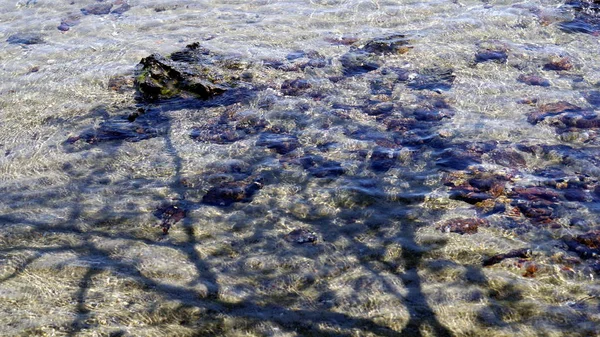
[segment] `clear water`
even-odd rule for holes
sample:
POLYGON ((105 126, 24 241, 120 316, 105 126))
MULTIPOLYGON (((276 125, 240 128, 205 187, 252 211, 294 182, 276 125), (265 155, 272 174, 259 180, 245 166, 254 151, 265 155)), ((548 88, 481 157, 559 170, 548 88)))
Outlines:
MULTIPOLYGON (((528 122, 528 115, 545 104, 566 101, 595 112, 586 96, 600 81, 597 35, 564 32, 559 25, 575 15, 558 1, 513 2, 509 1, 129 1, 130 9, 122 14, 82 15, 80 8, 110 1, 0 1, 0 313, 0 335, 16 335, 270 335, 274 336, 333 335, 594 335, 600 324, 596 258, 583 260, 567 248, 565 238, 597 230, 599 203, 594 195, 599 173, 596 128, 560 135, 555 124, 528 122), (231 106, 173 101, 142 104, 134 99, 134 90, 115 91, 109 88, 113 77, 132 81, 139 60, 155 52, 165 56, 197 41, 210 50, 246 62, 257 88, 250 98, 231 106), (453 186, 473 177, 473 171, 440 165, 451 151, 482 143, 495 144, 499 150, 480 153, 479 170, 507 178, 505 189, 548 185, 550 170, 558 170, 563 181, 580 180, 586 201, 567 200, 559 185, 557 201, 553 201, 551 225, 507 211, 485 215, 485 207, 450 198, 453 186), (191 139, 192 130, 206 128, 228 112, 256 115, 296 136, 300 147, 286 154, 261 146, 257 133, 226 145, 191 139), (394 134, 383 119, 364 113, 361 107, 371 100, 392 101, 396 110, 412 111, 444 100, 454 115, 435 122, 418 124, 424 131, 415 137, 440 139, 444 145, 434 146, 425 142, 387 144, 394 134), (405 54, 385 57, 379 70, 356 76, 344 76, 340 58, 354 47, 334 41, 347 37, 360 43, 396 32, 409 35, 412 48, 405 54), (141 106, 168 121, 160 125, 160 136, 136 142, 70 143, 66 140, 133 112, 141 106), (257 177, 263 177, 265 186, 249 199, 223 208, 201 202, 210 189, 227 179, 247 184, 257 177), (404 69, 413 77, 427 69, 452 69, 455 78, 449 90, 418 90, 383 70, 404 69), (284 72, 266 65, 298 51, 316 51, 330 63, 325 67, 284 72), (444 233, 439 225, 453 218, 484 218, 490 223, 473 234, 444 233), (171 204, 186 208, 187 216, 163 236, 155 211, 171 204), (319 177, 301 164, 307 155, 317 155, 344 168, 341 175, 319 177), (475 62, 477 52, 489 45, 507 49, 507 63, 475 62), (530 247, 532 258, 511 258, 490 267, 481 266, 486 257, 530 247), (299 77, 308 79, 311 89, 296 96, 282 94, 281 84, 299 77), (298 244, 285 239, 296 228, 305 228, 317 234, 317 244, 298 244), (542 70, 555 57, 568 57, 574 66, 566 71, 542 70), (549 81, 549 86, 532 86, 517 81, 519 75, 536 73, 549 81), (43 38, 39 44, 8 43, 16 33, 43 38), (526 163, 499 160, 506 149, 517 151, 526 163), (78 16, 78 22, 63 32, 57 26, 78 16), (383 78, 382 90, 372 87, 383 78)), ((508 191, 496 200, 511 206, 508 191)))

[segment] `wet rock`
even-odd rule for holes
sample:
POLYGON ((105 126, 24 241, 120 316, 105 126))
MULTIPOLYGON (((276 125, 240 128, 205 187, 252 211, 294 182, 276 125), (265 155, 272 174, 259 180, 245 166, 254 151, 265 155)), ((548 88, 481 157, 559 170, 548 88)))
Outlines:
POLYGON ((589 91, 585 93, 584 92, 584 97, 588 102, 596 108, 599 108, 600 106, 600 91, 594 91, 596 90, 592 91, 589 91))
POLYGON ((67 31, 72 27, 77 25, 80 23, 81 15, 77 14, 72 14, 67 16, 67 17, 62 19, 60 25, 56 28, 59 30, 63 31, 67 31))
POLYGON ((466 189, 453 189, 450 194, 450 199, 456 200, 463 201, 474 205, 486 200, 493 198, 490 194, 486 193, 473 191, 466 189))
POLYGON ((260 136, 256 144, 258 146, 264 146, 275 151, 280 154, 286 154, 294 150, 300 146, 300 144, 296 136, 283 134, 269 133, 264 133, 260 135, 260 136))
MULTIPOLYGON (((142 59, 140 63, 141 68, 136 79, 137 88, 145 99, 153 100, 177 96, 184 92, 190 93, 202 99, 207 99, 221 94, 227 90, 228 86, 224 83, 217 83, 219 79, 211 76, 210 69, 206 68, 204 69, 200 66, 191 68, 185 63, 169 60, 157 54, 154 54, 150 56, 142 59)), ((192 45, 187 48, 195 48, 192 45)))
POLYGON ((469 166, 477 164, 481 164, 480 156, 457 148, 451 148, 449 149, 445 149, 440 155, 438 160, 436 161, 436 165, 446 168, 458 170, 463 170, 468 168, 469 166))
POLYGON ((420 108, 415 109, 413 113, 417 121, 440 121, 446 118, 450 119, 454 116, 455 112, 449 108, 443 107, 435 108, 422 107, 418 107, 420 108))
POLYGON ((360 40, 356 37, 350 36, 343 36, 339 37, 325 37, 324 39, 325 41, 334 45, 351 45, 359 41, 360 40))
POLYGON ((533 201, 537 201, 544 200, 552 202, 557 202, 559 199, 559 194, 553 190, 548 188, 540 187, 515 187, 511 193, 511 196, 518 199, 533 201))
POLYGON ((368 53, 380 55, 391 54, 403 54, 408 52, 412 47, 409 39, 406 35, 402 34, 394 34, 373 39, 369 41, 363 46, 359 49, 368 53))
POLYGON ((518 258, 527 259, 531 258, 532 254, 531 249, 523 248, 524 249, 519 249, 511 251, 507 253, 499 254, 492 256, 488 258, 483 260, 483 266, 490 266, 501 262, 506 259, 511 258, 518 258))
POLYGON ((583 190, 575 188, 571 188, 564 191, 564 195, 565 199, 569 201, 588 202, 592 201, 592 199, 591 195, 587 192, 583 190))
POLYGON ((427 68, 429 69, 424 69, 418 73, 411 79, 408 82, 407 87, 417 90, 429 90, 438 92, 441 91, 446 91, 450 89, 455 78, 454 73, 452 69, 440 68, 427 68))
POLYGON ((282 83, 281 88, 282 93, 289 96, 296 96, 300 95, 304 92, 311 87, 310 83, 304 79, 299 78, 292 80, 286 80, 282 83))
POLYGON ((498 63, 506 63, 508 58, 507 50, 496 50, 484 49, 480 49, 475 56, 475 62, 478 63, 486 62, 490 61, 498 63))
POLYGON ((576 252, 582 259, 596 258, 600 257, 600 230, 594 230, 575 237, 569 236, 564 237, 563 240, 570 250, 576 252))
POLYGON ((574 20, 562 22, 559 27, 564 31, 570 33, 576 33, 597 34, 600 30, 600 23, 599 6, 597 1, 581 0, 570 0, 565 3, 565 8, 575 11, 574 20))
POLYGON ((296 243, 300 244, 307 243, 316 243, 318 239, 317 235, 313 232, 307 229, 301 228, 300 229, 296 229, 284 236, 285 240, 292 243, 296 243))
POLYGON ((119 7, 115 9, 110 12, 111 14, 120 15, 130 10, 132 6, 126 3, 124 3, 119 7))
POLYGON ((534 86, 539 86, 546 87, 550 86, 550 82, 546 79, 540 76, 533 74, 521 74, 517 79, 517 81, 523 83, 534 86))
POLYGON ((180 205, 168 205, 159 207, 154 213, 154 217, 155 216, 161 220, 160 226, 164 234, 168 234, 168 232, 173 225, 186 217, 187 213, 186 209, 180 205))
POLYGON ((484 226, 488 225, 487 220, 478 218, 468 218, 470 219, 462 218, 454 218, 446 221, 437 227, 443 232, 446 233, 471 234, 477 233, 478 227, 484 225, 484 226))
POLYGON ((109 14, 114 4, 110 3, 95 3, 97 4, 92 4, 85 7, 81 9, 81 12, 85 15, 102 15, 109 14))
POLYGON ((376 70, 382 65, 376 58, 369 54, 365 52, 359 51, 351 51, 341 56, 339 60, 342 66, 342 70, 345 76, 355 76, 359 75, 376 70))
POLYGON ((572 104, 565 101, 560 101, 558 102, 545 104, 541 106, 536 110, 532 112, 528 115, 528 122, 532 124, 536 124, 542 121, 548 117, 559 115, 564 113, 573 112, 579 112, 583 110, 580 107, 572 104))
POLYGON ((391 102, 384 102, 370 101, 363 109, 364 112, 369 115, 373 116, 377 116, 390 113, 394 110, 394 104, 391 102))
POLYGON ((223 183, 208 190, 202 199, 202 202, 209 205, 226 207, 238 202, 250 202, 256 192, 262 188, 263 184, 261 178, 248 183, 241 181, 223 183))
POLYGON ((108 89, 114 91, 122 93, 129 90, 133 90, 134 88, 134 84, 133 79, 129 76, 114 76, 109 78, 108 87, 108 89))
POLYGON ((562 71, 570 70, 574 67, 573 66, 571 59, 568 57, 562 57, 556 56, 551 58, 550 58, 549 62, 545 64, 544 63, 543 70, 562 71))
POLYGON ((156 137, 163 134, 166 130, 168 119, 155 112, 138 117, 132 122, 125 117, 117 117, 101 123, 98 127, 87 130, 83 132, 78 136, 67 139, 66 144, 72 144, 81 141, 91 144, 95 144, 113 141, 121 141, 136 142, 156 137))
POLYGON ((337 177, 344 174, 345 172, 340 163, 336 161, 330 161, 326 160, 320 156, 312 156, 306 156, 299 159, 300 164, 302 165, 304 169, 308 170, 311 175, 319 178, 330 177, 337 177))
POLYGON ((200 141, 219 144, 229 144, 248 137, 248 136, 259 133, 266 129, 268 122, 261 116, 251 110, 246 110, 242 111, 227 111, 218 118, 200 127, 194 127, 190 133, 190 137, 195 140, 200 141))
POLYGON ((526 167, 526 161, 524 157, 518 152, 511 149, 497 149, 492 152, 489 155, 493 162, 499 165, 511 168, 520 167, 526 167))
POLYGON ((379 147, 374 149, 372 154, 370 158, 370 167, 373 171, 378 172, 386 172, 393 167, 397 160, 397 155, 398 157, 397 151, 381 147, 379 147))
POLYGON ((10 44, 15 44, 28 45, 39 44, 44 43, 44 40, 40 34, 30 33, 18 33, 20 34, 15 34, 8 37, 6 41, 10 44))

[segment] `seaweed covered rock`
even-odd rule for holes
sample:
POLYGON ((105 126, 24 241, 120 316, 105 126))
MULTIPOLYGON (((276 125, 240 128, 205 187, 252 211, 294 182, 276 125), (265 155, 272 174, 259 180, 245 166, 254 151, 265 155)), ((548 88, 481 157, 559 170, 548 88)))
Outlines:
POLYGON ((194 96, 205 100, 221 94, 240 83, 241 74, 247 69, 248 63, 238 62, 233 58, 212 53, 198 44, 198 42, 187 46, 183 51, 173 53, 169 59, 158 54, 154 54, 142 59, 138 67, 136 81, 137 88, 144 99, 151 100, 170 98, 184 94, 194 96))

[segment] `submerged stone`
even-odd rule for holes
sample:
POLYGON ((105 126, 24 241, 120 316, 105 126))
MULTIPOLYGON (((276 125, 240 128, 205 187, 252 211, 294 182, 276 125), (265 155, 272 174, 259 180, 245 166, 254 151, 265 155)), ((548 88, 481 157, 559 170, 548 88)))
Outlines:
POLYGON ((286 154, 294 150, 300 146, 300 144, 296 136, 283 134, 269 133, 264 133, 260 135, 260 136, 256 144, 258 146, 264 146, 275 151, 280 154, 286 154))
POLYGON ((565 7, 572 9, 575 13, 574 20, 562 22, 559 27, 564 31, 570 33, 576 33, 597 34, 600 30, 600 12, 599 8, 600 6, 596 0, 570 0, 565 3, 565 7))
POLYGON ((85 15, 102 15, 109 14, 114 4, 110 3, 98 3, 96 4, 92 4, 85 7, 81 9, 81 12, 85 15))
POLYGON ((119 7, 115 9, 110 12, 111 14, 120 15, 130 10, 132 6, 126 3, 124 3, 119 7))
POLYGON ((256 192, 262 188, 263 184, 261 179, 257 179, 249 183, 246 183, 242 181, 234 182, 226 182, 217 186, 215 186, 209 189, 202 199, 202 202, 209 205, 218 206, 229 206, 237 202, 250 202, 256 192))
POLYGON ((311 87, 310 83, 304 79, 299 78, 292 80, 286 80, 282 83, 281 88, 282 93, 289 96, 297 96, 303 93, 307 89, 311 87))
POLYGON ((574 67, 573 66, 571 59, 568 57, 554 57, 550 58, 549 62, 544 65, 543 69, 546 70, 561 71, 566 70, 570 70, 574 67))
POLYGON ((451 89, 455 77, 454 70, 447 68, 428 68, 422 70, 409 80, 407 86, 410 88, 417 90, 446 91, 451 89))
POLYGON ((511 251, 507 253, 499 254, 492 256, 488 258, 483 260, 483 266, 490 266, 501 262, 506 259, 511 258, 518 258, 527 259, 531 258, 532 254, 531 249, 523 248, 524 249, 519 249, 511 251))
POLYGON ((412 47, 409 39, 406 35, 402 34, 393 34, 391 35, 385 36, 377 38, 370 40, 363 46, 360 49, 366 52, 379 55, 392 54, 403 54, 408 52, 412 47))
POLYGON ((491 61, 498 63, 506 63, 508 58, 508 53, 504 50, 499 50, 481 49, 476 53, 475 58, 475 63, 480 63, 484 62, 491 61))
POLYGON ((550 82, 546 79, 540 76, 533 74, 521 74, 517 79, 517 81, 523 83, 534 86, 539 86, 546 87, 550 86, 550 82))
POLYGON ((30 33, 18 33, 20 34, 15 34, 8 37, 6 41, 10 44, 18 44, 27 45, 40 44, 45 42, 40 34, 30 33))
POLYGON ((164 234, 168 234, 169 229, 176 223, 185 218, 187 213, 186 209, 179 205, 167 205, 165 206, 161 206, 155 210, 154 215, 161 220, 160 226, 164 234))
POLYGON ((371 55, 365 52, 359 51, 351 51, 341 56, 339 60, 342 65, 342 69, 345 76, 355 76, 370 72, 378 69, 382 65, 379 61, 371 55))
POLYGON ((285 240, 289 242, 301 244, 306 243, 315 243, 318 239, 317 235, 313 232, 307 229, 301 228, 300 229, 296 229, 285 235, 285 240))
POLYGON ((593 230, 586 233, 575 237, 569 236, 565 236, 563 240, 570 250, 576 252, 582 259, 596 258, 600 258, 600 230, 593 230))
POLYGON ((455 218, 446 221, 437 227, 443 232, 446 233, 471 234, 478 233, 478 227, 482 225, 488 225, 487 220, 479 218, 455 218))
POLYGON ((155 113, 146 114, 141 118, 136 118, 133 122, 124 117, 119 117, 111 119, 101 123, 98 127, 87 130, 83 132, 78 136, 67 139, 66 144, 72 144, 80 140, 90 144, 95 144, 113 141, 122 141, 135 142, 156 137, 164 133, 165 123, 169 120, 155 113))

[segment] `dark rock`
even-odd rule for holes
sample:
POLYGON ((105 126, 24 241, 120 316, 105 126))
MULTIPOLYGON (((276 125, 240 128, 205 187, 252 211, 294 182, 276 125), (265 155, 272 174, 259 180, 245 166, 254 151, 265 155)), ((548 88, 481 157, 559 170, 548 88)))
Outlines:
POLYGON ((498 63, 506 63, 507 61, 508 55, 506 51, 504 50, 496 50, 482 49, 477 52, 475 56, 475 62, 478 63, 484 62, 491 61, 498 63))
POLYGON ((96 4, 92 4, 85 7, 81 9, 81 12, 85 15, 102 15, 109 14, 113 6, 113 4, 109 3, 98 3, 96 4))
POLYGON ((448 108, 437 108, 439 109, 433 108, 422 107, 414 110, 413 114, 414 114, 416 120, 421 121, 440 121, 445 118, 451 119, 455 115, 454 111, 448 108))
POLYGON ((467 189, 455 189, 451 191, 450 196, 451 199, 458 200, 466 202, 470 204, 476 204, 481 202, 492 198, 492 196, 486 193, 480 192, 471 191, 467 189))
POLYGON ((449 148, 451 149, 446 149, 441 153, 440 158, 436 161, 436 165, 447 168, 458 170, 463 170, 474 164, 481 164, 481 160, 479 156, 459 149, 449 148))
POLYGON ((343 72, 345 76, 354 76, 359 75, 376 70, 380 67, 380 62, 375 58, 371 55, 365 52, 357 51, 351 51, 341 56, 339 60, 342 64, 343 72))
POLYGON ((155 112, 142 116, 131 122, 125 117, 117 117, 101 123, 98 127, 87 130, 83 132, 78 136, 69 138, 65 143, 72 144, 80 140, 90 144, 95 144, 113 141, 122 141, 135 142, 156 137, 164 133, 168 120, 164 117, 155 112))
POLYGON ((297 96, 303 93, 307 89, 311 87, 310 83, 304 79, 298 78, 293 80, 286 80, 282 83, 281 88, 282 93, 286 95, 293 96, 297 96))
POLYGON ((299 160, 304 169, 308 170, 312 176, 321 178, 326 177, 336 177, 344 174, 345 170, 342 168, 340 163, 335 161, 328 161, 324 159, 320 156, 315 156, 311 155, 300 158, 299 160))
POLYGON ((255 193, 263 187, 262 179, 258 179, 248 184, 241 182, 227 182, 211 188, 207 192, 202 199, 202 202, 209 205, 220 206, 229 206, 237 202, 250 202, 255 193))
POLYGON ((524 157, 519 153, 511 149, 497 149, 490 153, 490 157, 494 163, 507 167, 513 168, 516 167, 526 167, 526 161, 524 157))
POLYGON ((600 91, 594 91, 596 90, 592 91, 589 91, 585 93, 584 94, 585 99, 592 105, 597 108, 599 108, 600 106, 600 91))
POLYGON ((571 251, 573 251, 579 255, 582 259, 596 258, 600 256, 600 230, 594 230, 575 237, 569 236, 564 237, 563 240, 571 251))
POLYGON ((126 12, 131 9, 132 6, 126 3, 111 11, 111 14, 120 15, 126 12))
POLYGON ((187 213, 186 209, 179 205, 166 205, 158 208, 153 215, 162 220, 160 226, 162 229, 164 234, 168 234, 169 229, 176 223, 185 218, 187 213))
POLYGON ((529 85, 546 87, 550 86, 550 82, 546 79, 540 76, 533 74, 526 74, 528 75, 521 74, 517 79, 518 82, 524 83, 529 85))
POLYGON ((564 191, 564 195, 566 200, 570 201, 587 202, 592 201, 591 195, 585 191, 584 190, 573 188, 571 188, 564 191))
POLYGON ((370 159, 370 167, 373 171, 378 172, 386 172, 392 167, 393 167, 397 160, 397 153, 396 151, 381 147, 377 147, 379 148, 374 149, 370 159))
POLYGON ((575 15, 574 20, 568 21, 561 23, 559 27, 564 31, 570 33, 576 33, 597 34, 600 30, 600 16, 597 1, 591 0, 570 0, 565 3, 565 7, 575 11, 575 15))
POLYGON ((359 41, 360 40, 356 37, 348 36, 344 36, 340 37, 325 37, 324 39, 325 41, 335 45, 351 45, 359 41))
POLYGON ((559 194, 556 192, 550 189, 542 187, 515 187, 510 195, 519 199, 533 201, 546 200, 552 202, 557 202, 559 199, 559 194))
POLYGON ((443 232, 446 233, 471 234, 477 233, 479 226, 484 225, 488 225, 487 220, 478 218, 472 218, 468 219, 462 218, 454 218, 446 221, 437 227, 443 232))
POLYGON ((207 99, 221 94, 227 90, 228 86, 224 83, 220 82, 218 77, 212 77, 209 68, 203 68, 199 65, 200 68, 190 69, 188 65, 184 63, 169 60, 157 54, 154 54, 150 56, 142 59, 140 63, 141 69, 136 79, 136 84, 138 89, 145 99, 154 100, 164 98, 169 98, 180 95, 183 92, 188 92, 202 99, 207 99))
POLYGON ((6 41, 10 44, 18 44, 27 45, 40 44, 45 42, 40 34, 30 33, 18 33, 20 34, 15 34, 8 37, 6 41))
POLYGON ((570 58, 568 57, 552 57, 549 61, 549 62, 544 65, 543 69, 546 70, 560 71, 567 70, 571 70, 573 67, 573 65, 570 58))
POLYGON ((511 251, 507 253, 494 255, 488 258, 483 261, 483 266, 490 266, 499 263, 504 260, 510 258, 518 258, 527 259, 531 258, 532 254, 531 249, 523 248, 524 249, 519 249, 511 251))
POLYGON ((367 106, 363 108, 363 111, 367 114, 373 116, 378 116, 384 114, 390 113, 394 108, 394 104, 391 102, 370 102, 367 106))
POLYGON ((413 47, 409 45, 410 41, 406 35, 400 34, 391 35, 373 39, 369 41, 360 49, 368 53, 380 55, 389 54, 403 54, 407 52, 413 47))
POLYGON ((583 110, 580 107, 564 101, 560 101, 558 102, 545 104, 541 106, 535 111, 529 114, 528 118, 528 122, 532 124, 536 124, 542 121, 548 117, 559 115, 568 112, 579 112, 583 110))
POLYGON ((79 14, 72 14, 62 19, 60 25, 56 28, 62 31, 67 31, 72 27, 77 25, 80 23, 81 15, 79 14))
POLYGON ((283 134, 268 133, 264 133, 260 135, 260 136, 256 144, 258 146, 264 146, 275 151, 280 154, 286 154, 294 150, 300 146, 300 144, 296 136, 283 134))
POLYGON ((413 89, 418 90, 445 91, 451 89, 455 77, 454 73, 452 69, 434 68, 429 68, 421 71, 413 78, 409 80, 407 86, 413 89))
POLYGON ((313 232, 309 230, 302 228, 298 229, 296 229, 285 235, 285 240, 289 242, 301 244, 306 243, 316 243, 318 239, 317 235, 313 232))

